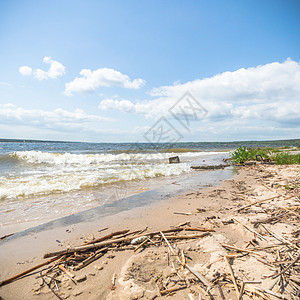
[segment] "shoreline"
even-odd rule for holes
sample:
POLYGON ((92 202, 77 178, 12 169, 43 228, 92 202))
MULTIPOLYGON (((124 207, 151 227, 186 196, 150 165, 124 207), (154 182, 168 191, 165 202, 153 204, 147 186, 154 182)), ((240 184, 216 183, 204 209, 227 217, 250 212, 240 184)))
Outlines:
MULTIPOLYGON (((201 240, 194 240, 180 245, 193 259, 190 263, 194 268, 200 265, 212 260, 216 254, 213 250, 217 242, 221 241, 241 247, 253 237, 242 225, 229 223, 233 215, 245 224, 251 224, 249 217, 263 216, 264 212, 260 212, 258 208, 248 215, 232 212, 240 205, 251 203, 252 198, 262 199, 277 195, 278 191, 287 193, 295 191, 285 190, 278 186, 276 191, 270 184, 270 178, 277 179, 281 176, 283 181, 299 176, 300 166, 267 166, 259 165, 240 168, 240 173, 229 180, 223 181, 220 185, 203 189, 196 189, 192 192, 120 213, 114 216, 109 216, 97 221, 76 224, 32 234, 0 244, 0 253, 2 269, 0 281, 23 271, 43 261, 42 256, 45 252, 56 251, 82 244, 84 234, 87 238, 91 238, 91 233, 96 238, 114 231, 129 229, 133 231, 151 227, 151 231, 156 230, 164 230, 185 222, 190 222, 192 227, 210 228, 217 231, 205 238, 205 244, 201 244, 201 240), (201 257, 192 257, 200 250, 201 257), (229 224, 225 225, 221 222, 227 219, 229 224), (202 249, 209 244, 212 249, 202 249), (109 228, 101 233, 97 232, 107 227, 109 228), (203 212, 198 212, 196 208, 201 208, 203 212), (263 187, 262 182, 270 188, 263 187), (175 212, 184 214, 174 214, 175 212)), ((109 258, 109 253, 77 273, 88 276, 85 281, 75 286, 67 278, 60 288, 65 298, 88 299, 131 299, 139 291, 143 296, 134 299, 147 299, 145 285, 125 278, 123 274, 133 262, 141 260, 143 266, 147 269, 147 262, 156 250, 158 255, 164 255, 167 250, 166 246, 160 246, 159 249, 148 248, 135 254, 130 250, 119 252, 113 252, 113 258, 109 258), (115 272, 117 275, 116 290, 110 291, 111 279, 115 272), (98 266, 98 271, 94 266, 98 266)), ((55 297, 47 287, 40 287, 40 281, 33 275, 0 288, 0 295, 5 299, 21 299, 17 297, 23 293, 22 299, 54 299, 55 297)), ((183 299, 188 293, 187 289, 177 292, 172 299, 183 299)), ((166 267, 157 265, 158 274, 166 267)), ((281 198, 281 203, 294 205, 291 199, 283 203, 281 198)), ((263 266, 259 265, 258 273, 264 271, 263 266)), ((139 271, 136 270, 134 273, 138 279, 139 271)), ((206 272, 209 279, 211 269, 206 272)), ((279 232, 280 236, 288 233, 279 232)), ((248 269, 248 276, 253 275, 248 269)), ((273 205, 275 200, 269 200, 273 205)), ((222 250, 216 249, 217 253, 222 250)))
MULTIPOLYGON (((181 192, 177 187, 183 185, 188 189, 192 189, 200 173, 199 170, 193 170, 194 165, 206 164, 197 160, 192 163, 190 172, 185 173, 178 175, 164 176, 135 181, 111 183, 109 186, 91 187, 77 191, 72 191, 63 193, 44 195, 38 195, 29 199, 16 200, 15 206, 19 203, 19 208, 8 209, 9 213, 2 221, 6 220, 14 215, 15 222, 0 224, 0 237, 13 233, 17 234, 22 231, 51 222, 55 222, 56 220, 82 214, 86 211, 98 210, 99 217, 102 210, 109 208, 113 214, 118 205, 126 209, 123 203, 129 198, 135 198, 136 206, 139 206, 139 201, 146 202, 142 205, 147 205, 144 194, 148 193, 152 201, 165 197, 169 197, 181 192), (23 210, 26 211, 25 216, 19 215, 23 210), (16 221, 17 217, 21 218, 16 221), (158 193, 162 195, 155 195, 158 193)), ((224 177, 222 174, 227 172, 225 169, 224 172, 210 172, 208 178, 212 181, 208 182, 205 175, 202 180, 204 186, 207 184, 216 184, 214 178, 214 173, 219 174, 220 180, 224 177)), ((213 165, 207 170, 214 171, 220 169, 213 165)), ((129 206, 127 209, 135 208, 128 201, 129 206)), ((222 169, 229 166, 224 164, 222 169)), ((218 175, 216 175, 216 180, 218 180, 218 175)), ((216 161, 212 160, 213 164, 216 161)), ((206 171, 205 169, 200 171, 206 171)))

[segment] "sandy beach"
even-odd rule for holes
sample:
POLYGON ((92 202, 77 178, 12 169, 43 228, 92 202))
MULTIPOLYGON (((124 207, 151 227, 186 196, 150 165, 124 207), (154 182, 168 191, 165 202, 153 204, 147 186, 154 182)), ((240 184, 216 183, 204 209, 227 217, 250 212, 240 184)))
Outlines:
POLYGON ((125 1, 89 0, 29 1, 0 1, 0 300, 231 300, 300 300, 300 1, 224 1, 156 1, 125 1))
MULTIPOLYGON (((47 260, 42 257, 46 253, 59 251, 81 245, 86 241, 91 241, 117 231, 138 231, 135 235, 177 228, 181 228, 180 236, 197 234, 197 238, 181 239, 169 239, 172 248, 177 253, 183 253, 179 258, 184 260, 187 266, 181 264, 161 236, 157 235, 134 252, 137 245, 124 245, 119 249, 114 248, 106 250, 102 256, 77 272, 72 266, 63 265, 74 277, 72 278, 58 268, 49 273, 43 271, 43 278, 49 283, 52 277, 51 287, 61 299, 198 299, 200 294, 203 299, 237 299, 237 289, 240 293, 243 282, 255 281, 260 283, 244 285, 243 299, 251 299, 251 294, 258 299, 262 298, 267 299, 297 299, 299 295, 299 233, 299 203, 300 169, 298 165, 284 166, 257 164, 250 166, 238 167, 238 174, 216 186, 195 190, 189 193, 94 221, 85 222, 2 241, 0 247, 1 270, 0 282, 47 260), (203 282, 188 270, 188 266, 202 277, 203 282), (283 275, 275 276, 293 263, 283 275), (231 269, 238 284, 235 289, 231 269), (225 255, 231 268, 227 265, 225 255)), ((58 299, 43 281, 40 275, 41 267, 34 274, 0 287, 0 296, 4 299, 58 299)), ((134 235, 127 235, 133 239, 134 235)))

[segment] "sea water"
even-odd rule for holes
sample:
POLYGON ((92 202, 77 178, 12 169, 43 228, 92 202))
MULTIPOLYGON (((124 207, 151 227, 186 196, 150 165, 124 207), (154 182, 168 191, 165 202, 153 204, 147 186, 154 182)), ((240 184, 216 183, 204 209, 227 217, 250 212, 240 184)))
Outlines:
POLYGON ((164 144, 134 143, 86 143, 52 142, 0 142, 0 227, 20 223, 39 224, 45 221, 72 214, 119 200, 128 196, 170 183, 179 178, 187 178, 193 175, 191 164, 196 161, 198 165, 220 164, 223 157, 229 157, 229 151, 237 145, 222 143, 182 143, 164 144), (178 155, 180 159, 180 164, 169 164, 169 157, 178 155))

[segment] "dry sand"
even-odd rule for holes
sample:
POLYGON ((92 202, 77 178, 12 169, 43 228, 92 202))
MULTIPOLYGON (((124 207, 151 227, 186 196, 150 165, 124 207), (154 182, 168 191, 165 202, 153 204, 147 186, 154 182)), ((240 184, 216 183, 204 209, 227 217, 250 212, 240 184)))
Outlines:
MULTIPOLYGON (((240 256, 230 262, 236 278, 240 281, 261 281, 255 285, 249 284, 246 289, 254 289, 256 299, 260 299, 254 286, 264 291, 265 299, 279 299, 271 295, 268 291, 278 294, 282 292, 286 299, 297 299, 295 286, 299 288, 299 261, 285 275, 272 279, 268 277, 289 264, 275 264, 276 261, 291 261, 299 255, 299 230, 300 212, 299 208, 300 166, 255 165, 240 168, 239 173, 231 180, 224 181, 220 186, 203 189, 144 207, 139 208, 94 222, 81 223, 57 230, 51 230, 11 240, 0 245, 0 256, 1 268, 0 281, 8 278, 46 260, 42 258, 44 253, 62 250, 69 246, 81 245, 86 238, 97 238, 118 230, 129 229, 133 231, 147 228, 152 231, 169 229, 182 223, 189 222, 189 226, 216 230, 205 237, 196 239, 170 243, 183 251, 189 266, 206 278, 208 282, 219 281, 219 285, 212 285, 209 296, 203 291, 204 285, 185 268, 181 268, 165 243, 161 243, 159 247, 153 245, 137 250, 109 251, 99 259, 79 271, 69 270, 76 275, 77 285, 63 273, 58 276, 59 281, 54 289, 62 299, 172 299, 199 299, 199 293, 203 299, 222 299, 223 292, 225 299, 237 299, 234 287, 230 285, 231 277, 228 267, 223 259, 224 255, 232 254, 240 256), (277 234, 288 244, 261 251, 260 247, 273 246, 282 242, 274 238, 262 226, 254 227, 255 223, 270 216, 279 216, 279 218, 265 221, 264 226, 277 234), (226 244, 245 249, 257 248, 258 255, 249 254, 244 256, 225 248, 220 244, 226 244), (184 285, 188 287, 171 294, 160 296, 160 290, 184 285), (259 200, 268 199, 273 197, 277 197, 237 212, 236 209, 259 200), (266 239, 260 239, 242 225, 243 224, 260 233, 266 239), (111 290, 113 274, 116 274, 115 289, 111 290), (284 290, 281 290, 281 280, 286 280, 284 290), (109 228, 101 233, 97 231, 107 227, 109 228)), ((0 287, 1 299, 58 299, 36 274, 0 287)), ((243 299, 251 299, 249 295, 244 295, 243 299)), ((191 234, 189 231, 180 234, 191 234)))

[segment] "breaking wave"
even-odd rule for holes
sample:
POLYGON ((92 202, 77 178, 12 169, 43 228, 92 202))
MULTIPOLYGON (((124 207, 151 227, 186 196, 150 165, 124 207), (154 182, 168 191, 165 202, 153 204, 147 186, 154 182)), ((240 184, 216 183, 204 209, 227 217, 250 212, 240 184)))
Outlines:
POLYGON ((44 172, 38 172, 23 176, 0 177, 0 199, 23 197, 53 193, 65 192, 79 190, 85 188, 99 186, 120 181, 141 180, 162 176, 169 176, 178 175, 190 171, 190 166, 186 163, 180 164, 133 165, 114 165, 104 166, 101 168, 85 168, 81 169, 77 168, 73 169, 48 170, 44 172))
MULTIPOLYGON (((162 161, 167 160, 169 156, 178 155, 175 153, 133 153, 111 154, 87 154, 57 153, 53 153, 37 151, 21 151, 10 154, 12 158, 13 157, 25 162, 38 164, 43 163, 55 165, 81 165, 85 166, 110 162, 134 162, 157 161, 162 161)), ((220 154, 220 152, 184 152, 186 153, 181 153, 181 157, 186 159, 201 156, 217 154, 220 154)))

